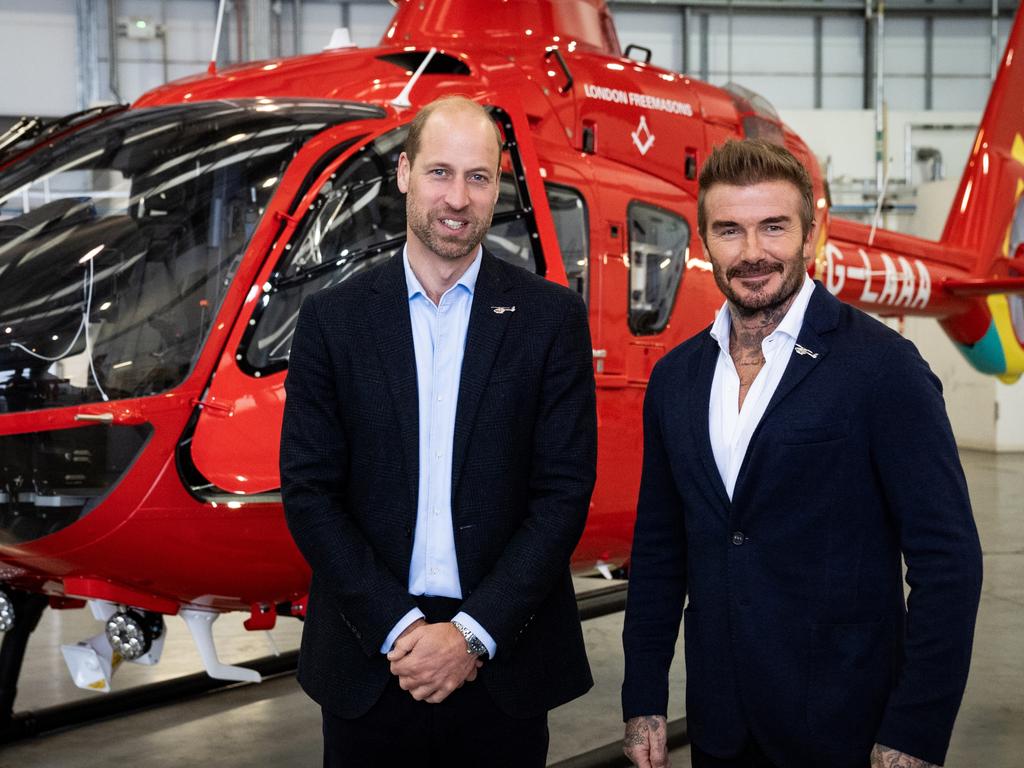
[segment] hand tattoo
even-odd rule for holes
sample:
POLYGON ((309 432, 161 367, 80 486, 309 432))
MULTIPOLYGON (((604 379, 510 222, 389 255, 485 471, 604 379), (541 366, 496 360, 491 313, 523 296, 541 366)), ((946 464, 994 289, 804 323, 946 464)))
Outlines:
POLYGON ((939 768, 936 765, 880 744, 875 744, 871 754, 871 768, 939 768))
POLYGON ((624 743, 626 747, 639 746, 648 742, 651 734, 654 734, 665 728, 665 722, 664 718, 657 716, 643 716, 641 717, 632 718, 627 722, 624 743))

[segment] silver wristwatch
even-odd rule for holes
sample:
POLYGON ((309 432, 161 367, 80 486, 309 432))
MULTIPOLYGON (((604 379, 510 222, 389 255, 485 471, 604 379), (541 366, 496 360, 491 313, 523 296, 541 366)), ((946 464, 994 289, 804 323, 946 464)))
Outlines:
POLYGON ((467 653, 482 658, 486 658, 489 654, 485 645, 469 628, 457 621, 453 620, 451 622, 459 631, 464 637, 467 647, 467 653))

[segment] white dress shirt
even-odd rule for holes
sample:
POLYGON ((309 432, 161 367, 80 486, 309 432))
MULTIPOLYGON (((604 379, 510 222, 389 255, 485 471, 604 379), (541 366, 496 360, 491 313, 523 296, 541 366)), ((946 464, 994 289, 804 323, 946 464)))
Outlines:
POLYGON ((737 479, 752 436, 776 390, 792 355, 814 287, 813 281, 807 277, 787 313, 776 329, 762 341, 761 347, 765 362, 748 391, 740 409, 739 404, 740 380, 730 354, 731 317, 727 301, 719 311, 710 333, 720 347, 711 388, 709 415, 710 440, 716 464, 730 499, 732 499, 737 479))
MULTIPOLYGON (((409 594, 462 598, 454 536, 451 505, 452 458, 456 412, 462 364, 475 286, 482 260, 482 249, 478 248, 476 258, 457 282, 442 295, 437 306, 432 302, 413 272, 405 250, 403 254, 417 373, 419 428, 419 468, 416 522, 408 581, 409 594)), ((496 644, 488 632, 464 611, 453 617, 473 632, 486 646, 492 659, 496 654, 496 644)), ((386 638, 381 650, 386 654, 401 633, 424 614, 415 607, 399 621, 386 638)))

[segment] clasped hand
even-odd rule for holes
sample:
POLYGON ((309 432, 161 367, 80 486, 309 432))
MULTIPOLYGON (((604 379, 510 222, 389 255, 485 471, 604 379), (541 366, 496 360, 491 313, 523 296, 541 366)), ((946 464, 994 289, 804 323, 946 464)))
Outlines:
POLYGON ((473 682, 483 662, 475 656, 468 653, 465 639, 456 627, 449 622, 430 624, 420 618, 402 633, 387 656, 392 674, 398 677, 400 687, 408 692, 417 700, 424 700, 430 703, 440 703, 466 682, 473 682))

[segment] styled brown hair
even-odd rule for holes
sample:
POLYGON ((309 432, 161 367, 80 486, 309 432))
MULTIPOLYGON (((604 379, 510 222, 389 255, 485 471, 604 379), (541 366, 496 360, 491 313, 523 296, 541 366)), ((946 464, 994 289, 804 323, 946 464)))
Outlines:
POLYGON ((404 151, 408 158, 410 166, 414 165, 415 158, 419 151, 422 132, 431 115, 439 109, 454 108, 468 111, 476 114, 486 119, 493 129, 498 150, 499 166, 503 144, 503 140, 500 130, 492 117, 483 106, 463 96, 455 95, 448 95, 437 99, 422 107, 413 119, 411 123, 404 147, 404 151))
POLYGON ((738 186, 749 186, 768 181, 785 181, 794 185, 800 194, 801 200, 800 220, 804 239, 810 231, 813 224, 814 209, 813 188, 809 173, 800 161, 784 147, 759 139, 730 140, 714 148, 702 167, 699 177, 698 206, 697 214, 699 234, 705 240, 707 223, 705 204, 706 193, 717 183, 738 186))

